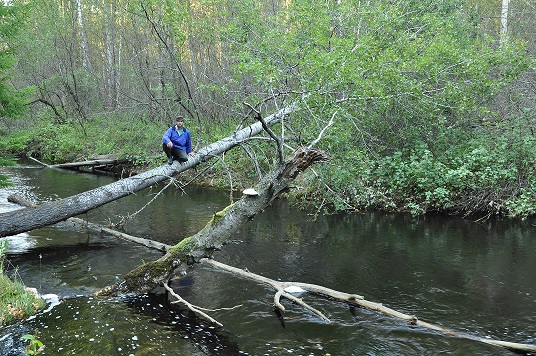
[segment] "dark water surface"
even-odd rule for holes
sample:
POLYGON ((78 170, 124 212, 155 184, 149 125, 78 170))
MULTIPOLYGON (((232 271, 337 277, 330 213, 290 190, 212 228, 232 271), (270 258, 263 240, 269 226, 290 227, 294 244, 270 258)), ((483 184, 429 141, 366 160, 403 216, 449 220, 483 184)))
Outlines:
MULTIPOLYGON (((164 297, 152 295, 136 298, 96 299, 89 294, 112 283, 139 264, 158 258, 160 253, 110 237, 101 237, 66 222, 10 237, 8 273, 15 274, 28 286, 37 288, 42 294, 56 293, 62 301, 26 321, 0 329, 0 355, 25 355, 19 335, 36 332, 46 347, 42 355, 429 355, 443 354, 464 355, 511 355, 511 351, 475 341, 455 338, 364 309, 350 309, 346 304, 309 295, 300 296, 331 319, 330 324, 284 299, 286 310, 282 321, 273 312, 273 289, 201 266, 192 267, 187 276, 172 283, 174 290, 193 304, 210 309, 241 306, 231 310, 220 310, 208 313, 225 326, 214 326, 177 305, 167 303, 164 297)), ((278 280, 314 283, 345 292, 364 295, 367 299, 452 330, 483 337, 522 343, 536 343, 536 221, 517 222, 493 221, 475 222, 454 217, 434 216, 415 218, 406 215, 373 213, 319 217, 314 223, 310 216, 280 200, 241 229, 230 243, 215 255, 216 260, 278 280)), ((125 233, 173 244, 203 228, 213 213, 229 204, 228 192, 188 187, 184 190, 172 187, 161 193, 158 186, 113 202, 79 217, 103 224, 116 223, 135 214, 125 225, 125 233)), ((22 162, 19 166, 0 168, 0 172, 11 176, 17 186, 0 190, 0 213, 19 208, 7 202, 7 195, 16 193, 34 202, 43 202, 62 198, 109 183, 113 178, 46 169, 22 162)))

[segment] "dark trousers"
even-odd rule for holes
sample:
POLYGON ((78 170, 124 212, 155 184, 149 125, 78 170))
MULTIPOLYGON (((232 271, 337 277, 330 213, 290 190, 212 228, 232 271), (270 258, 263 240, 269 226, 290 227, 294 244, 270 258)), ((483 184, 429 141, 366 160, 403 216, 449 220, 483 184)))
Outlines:
POLYGON ((175 147, 170 148, 166 147, 168 146, 164 144, 162 145, 164 153, 166 154, 168 158, 171 158, 171 154, 173 157, 173 159, 177 160, 180 162, 184 162, 188 161, 188 156, 186 152, 175 147))

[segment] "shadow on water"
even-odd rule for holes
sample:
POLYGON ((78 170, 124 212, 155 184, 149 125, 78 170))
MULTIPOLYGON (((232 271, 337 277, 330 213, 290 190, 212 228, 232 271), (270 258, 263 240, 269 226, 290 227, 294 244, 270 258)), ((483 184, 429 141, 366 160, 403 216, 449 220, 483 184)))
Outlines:
POLYGON ((133 298, 125 300, 128 306, 137 313, 142 313, 146 316, 151 317, 154 322, 163 325, 169 326, 176 334, 174 337, 188 340, 199 348, 204 354, 217 355, 234 355, 241 353, 239 347, 225 329, 204 322, 199 317, 189 310, 169 303, 166 295, 160 296, 151 294, 140 298, 133 298))

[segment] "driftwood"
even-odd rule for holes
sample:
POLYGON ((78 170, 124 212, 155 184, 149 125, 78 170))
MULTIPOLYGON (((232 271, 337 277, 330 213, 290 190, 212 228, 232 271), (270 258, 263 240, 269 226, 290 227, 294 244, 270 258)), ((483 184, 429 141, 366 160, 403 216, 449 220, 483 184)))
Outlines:
POLYGON ((126 161, 124 160, 119 160, 117 155, 104 155, 90 158, 89 160, 73 162, 57 164, 49 165, 38 160, 32 157, 28 157, 39 164, 44 166, 48 168, 69 168, 69 169, 82 167, 114 165, 126 161))
POLYGON ((274 297, 274 307, 281 311, 285 310, 279 299, 283 296, 296 303, 310 310, 326 321, 327 319, 324 315, 301 300, 286 291, 292 288, 306 292, 320 295, 338 300, 353 306, 361 307, 379 312, 389 316, 407 321, 409 324, 419 326, 446 334, 450 336, 467 339, 505 348, 517 351, 532 352, 536 352, 536 345, 517 343, 485 338, 450 330, 443 327, 420 320, 415 316, 402 313, 378 303, 365 300, 362 296, 355 294, 350 294, 338 291, 318 285, 298 282, 286 282, 276 281, 257 274, 221 263, 211 259, 201 259, 201 263, 212 267, 216 269, 223 270, 242 277, 253 280, 257 282, 269 285, 276 290, 274 297))
MULTIPOLYGON (((31 208, 27 208, 0 214, 0 237, 10 236, 59 222, 93 209, 151 186, 199 164, 240 144, 253 136, 263 131, 262 123, 257 122, 236 132, 230 136, 207 146, 198 151, 196 157, 190 157, 188 161, 181 164, 177 161, 170 165, 164 165, 129 178, 125 178, 104 186, 53 202, 48 203, 31 208)), ((265 124, 269 126, 279 122, 282 117, 296 109, 296 106, 292 105, 271 115, 264 120, 265 124)))

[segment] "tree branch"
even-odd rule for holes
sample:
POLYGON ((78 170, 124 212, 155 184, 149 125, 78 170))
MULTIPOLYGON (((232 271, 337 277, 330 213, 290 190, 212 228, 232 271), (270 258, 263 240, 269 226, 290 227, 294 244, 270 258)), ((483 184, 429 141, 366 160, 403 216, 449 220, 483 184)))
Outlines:
POLYGON ((279 159, 280 164, 284 162, 284 156, 282 148, 282 141, 267 125, 265 121, 262 117, 259 111, 258 111, 249 104, 245 102, 244 101, 244 105, 250 107, 251 111, 255 113, 255 118, 261 123, 264 130, 269 134, 271 138, 275 141, 279 159))
POLYGON ((195 313, 198 314, 207 319, 213 323, 219 325, 219 326, 223 326, 223 324, 222 324, 201 310, 197 306, 193 305, 185 300, 173 291, 169 286, 166 281, 163 285, 168 292, 178 300, 172 303, 181 303, 183 304, 189 309, 195 313))
MULTIPOLYGON (((274 304, 280 311, 286 310, 279 300, 281 295, 311 310, 308 306, 299 299, 292 296, 285 292, 285 288, 292 287, 298 287, 308 292, 335 299, 351 305, 365 308, 371 310, 377 311, 386 315, 407 321, 412 325, 416 325, 452 336, 481 342, 514 350, 536 352, 536 345, 516 343, 485 338, 455 331, 420 320, 416 316, 405 314, 384 306, 380 303, 373 302, 365 300, 363 296, 345 293, 321 286, 312 284, 296 282, 284 282, 278 281, 259 275, 206 258, 199 261, 203 264, 208 265, 216 269, 226 271, 244 278, 250 279, 268 285, 277 290, 274 299, 274 304)), ((324 319, 329 321, 324 315, 317 311, 315 313, 324 319)))

